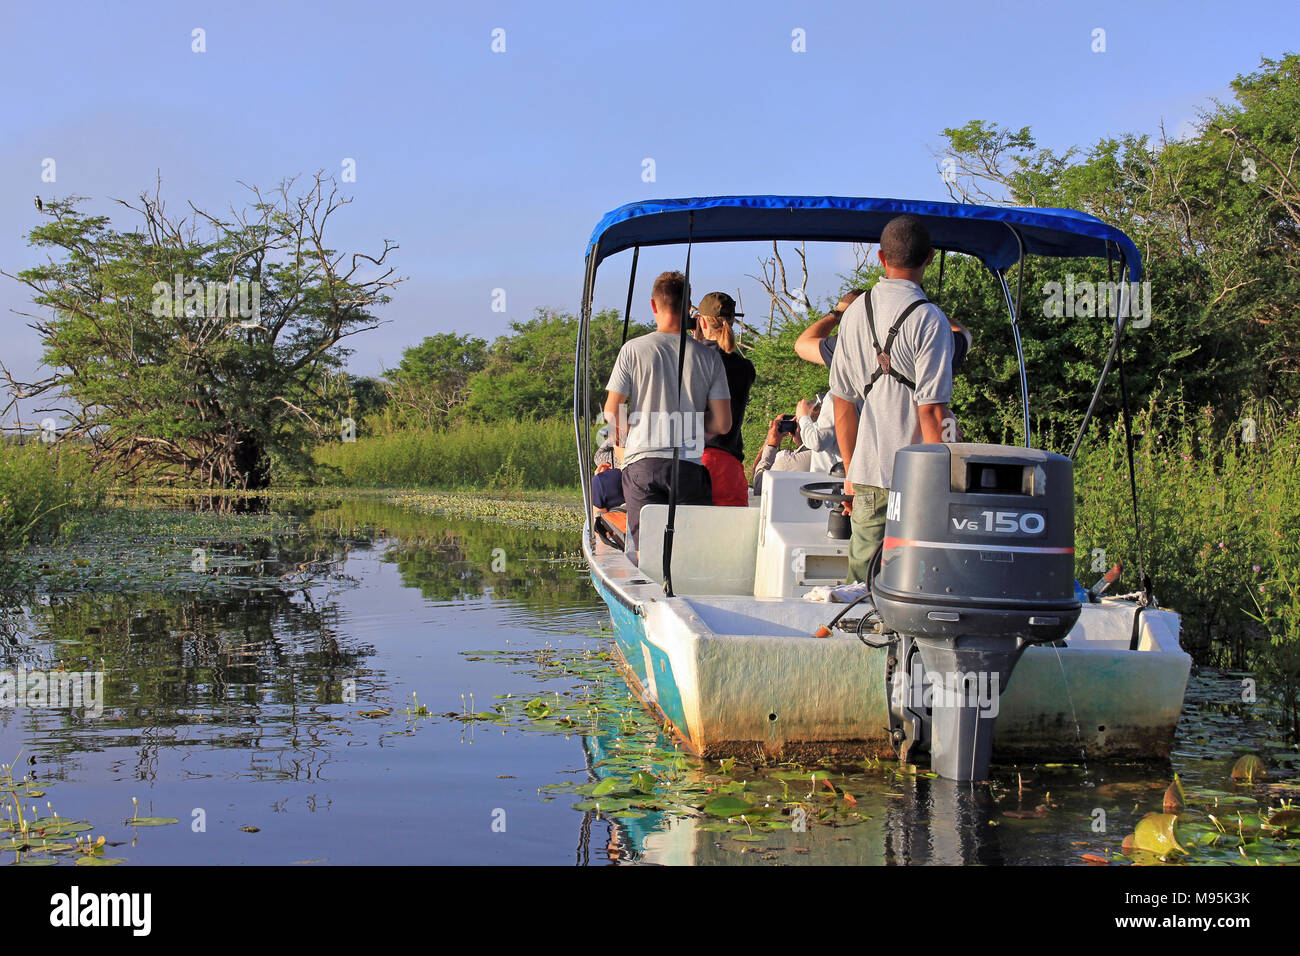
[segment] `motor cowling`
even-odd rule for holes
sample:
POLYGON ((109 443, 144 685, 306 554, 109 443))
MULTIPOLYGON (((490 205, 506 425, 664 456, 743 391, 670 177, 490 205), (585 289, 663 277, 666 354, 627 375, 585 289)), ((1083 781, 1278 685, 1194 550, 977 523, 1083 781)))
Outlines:
POLYGON ((896 713, 910 719, 908 743, 928 739, 932 768, 942 776, 961 781, 987 779, 999 699, 1025 646, 1064 638, 1082 611, 1074 586, 1074 493, 1071 461, 1063 456, 1027 448, 969 443, 913 445, 897 452, 888 501, 881 567, 872 584, 872 598, 886 628, 900 635, 902 667, 896 713), (921 667, 909 663, 919 654, 921 667))
POLYGON ((983 635, 1015 638, 1035 643, 1060 639, 1071 629, 1081 612, 1074 586, 1074 497, 1072 464, 1069 458, 1041 450, 986 444, 960 443, 912 445, 897 452, 888 504, 881 568, 873 583, 873 596, 884 623, 899 633, 950 637, 983 635))

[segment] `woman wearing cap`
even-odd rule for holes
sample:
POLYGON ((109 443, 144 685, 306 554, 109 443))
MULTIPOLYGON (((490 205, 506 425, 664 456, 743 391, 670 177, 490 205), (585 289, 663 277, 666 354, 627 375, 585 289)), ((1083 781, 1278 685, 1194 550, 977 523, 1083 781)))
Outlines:
POLYGON ((711 437, 707 440, 703 454, 703 464, 710 474, 714 505, 747 507, 749 500, 749 488, 745 477, 741 429, 751 387, 757 377, 754 365, 736 350, 733 326, 736 317, 735 302, 727 293, 711 292, 703 298, 697 310, 696 338, 700 341, 713 343, 720 351, 731 395, 732 428, 724 434, 711 437))

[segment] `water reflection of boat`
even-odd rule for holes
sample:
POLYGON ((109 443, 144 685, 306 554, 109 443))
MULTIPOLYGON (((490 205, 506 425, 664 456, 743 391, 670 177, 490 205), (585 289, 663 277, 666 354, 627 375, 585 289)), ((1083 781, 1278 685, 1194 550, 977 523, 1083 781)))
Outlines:
MULTIPOLYGON (((952 458, 952 492, 977 507, 1043 494, 1043 472, 1054 468, 1055 511, 1041 508, 1003 534, 971 524, 963 541, 895 539, 896 551, 884 560, 942 566, 932 602, 910 609, 935 627, 873 647, 843 628, 819 638, 837 608, 801 600, 813 586, 843 583, 847 573, 847 542, 828 536, 826 510, 805 483, 833 481, 830 475, 770 473, 749 509, 648 505, 641 514, 641 552, 627 552, 611 529, 589 521, 581 543, 596 589, 609 608, 623 671, 641 698, 692 752, 705 756, 849 757, 923 751, 929 745, 957 754, 946 733, 961 737, 960 761, 982 746, 986 756, 952 772, 958 780, 985 773, 989 738, 996 758, 1166 758, 1171 748, 1191 662, 1179 644, 1179 617, 1156 606, 1144 572, 1143 591, 1122 599, 1082 597, 1073 579, 1073 498, 1070 459, 1032 449, 1026 372, 1020 336, 1021 295, 1011 296, 1007 270, 1030 254, 1057 257, 1104 257, 1121 265, 1119 314, 1093 405, 1118 355, 1132 288, 1141 277, 1141 258, 1127 235, 1079 212, 884 200, 765 196, 633 203, 612 212, 599 223, 589 243, 575 375, 575 420, 579 458, 585 476, 590 454, 591 395, 586 338, 597 268, 608 256, 645 245, 742 240, 877 241, 885 221, 904 211, 922 216, 939 251, 972 255, 986 265, 1005 295, 1019 363, 1025 449, 975 445, 911 446, 952 458), (1000 648, 998 707, 973 716, 957 707, 930 706, 930 692, 945 689, 945 673, 934 666, 930 644, 944 642, 950 657, 967 653, 976 626, 1000 648), (992 573, 997 568, 999 590, 959 607, 944 603, 943 573, 992 573), (1052 599, 1011 593, 1063 554, 1067 571, 1049 574, 1052 599), (993 475, 1011 461, 1015 485, 986 494, 970 475, 993 475), (1065 547, 1040 547, 1043 516, 1048 514, 1065 547), (1010 622, 1000 633, 985 614, 1010 622)), ((586 514, 592 514, 589 479, 584 488, 586 514)))
MULTIPOLYGON (((880 808, 873 807, 868 819, 850 829, 812 826, 807 832, 773 831, 764 844, 741 846, 705 826, 715 821, 706 815, 647 810, 635 817, 586 811, 581 824, 576 862, 580 865, 603 861, 620 864, 699 865, 777 861, 789 865, 916 865, 997 865, 1004 862, 994 818, 1000 815, 988 787, 913 775, 880 808)), ((618 731, 607 727, 582 739, 591 782, 598 782, 617 774, 606 765, 618 731)))

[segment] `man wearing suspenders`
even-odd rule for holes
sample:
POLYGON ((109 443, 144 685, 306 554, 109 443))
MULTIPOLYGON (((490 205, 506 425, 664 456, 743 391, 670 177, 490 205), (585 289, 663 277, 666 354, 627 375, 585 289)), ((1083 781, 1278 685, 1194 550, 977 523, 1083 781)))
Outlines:
POLYGON ((844 509, 851 514, 852 533, 849 548, 850 579, 865 582, 872 556, 883 541, 888 495, 896 451, 911 444, 956 440, 955 422, 947 406, 951 398, 954 337, 949 320, 940 308, 927 300, 920 284, 934 253, 928 232, 918 216, 900 215, 889 222, 881 234, 879 257, 886 273, 867 294, 860 296, 844 313, 830 371, 837 437, 846 470, 845 493, 855 496, 844 509), (856 401, 863 400, 860 414, 856 401))

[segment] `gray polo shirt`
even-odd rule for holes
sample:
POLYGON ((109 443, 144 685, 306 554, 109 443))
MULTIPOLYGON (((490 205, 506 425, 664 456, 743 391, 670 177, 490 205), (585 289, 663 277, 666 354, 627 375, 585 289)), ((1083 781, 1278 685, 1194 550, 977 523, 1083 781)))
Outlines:
POLYGON ((628 433, 623 468, 642 458, 672 458, 674 445, 680 447, 682 460, 700 461, 705 446, 704 415, 711 399, 731 400, 724 367, 717 348, 686 338, 680 404, 678 400, 677 370, 679 334, 655 331, 629 340, 621 347, 606 389, 627 396, 628 433))
MULTIPOLYGON (((894 457, 899 449, 922 441, 917 405, 946 404, 951 400, 953 337, 948 319, 939 307, 928 303, 914 310, 900 329, 890 350, 892 367, 916 384, 915 392, 886 374, 877 379, 861 407, 856 447, 847 477, 850 482, 887 489, 891 486, 894 457)), ((867 322, 865 295, 860 297, 847 309, 840 324, 838 341, 830 370, 830 391, 841 399, 859 401, 878 364, 867 322)), ((909 280, 881 278, 870 292, 876 324, 876 333, 882 348, 890 327, 911 302, 925 297, 919 285, 909 280)))

